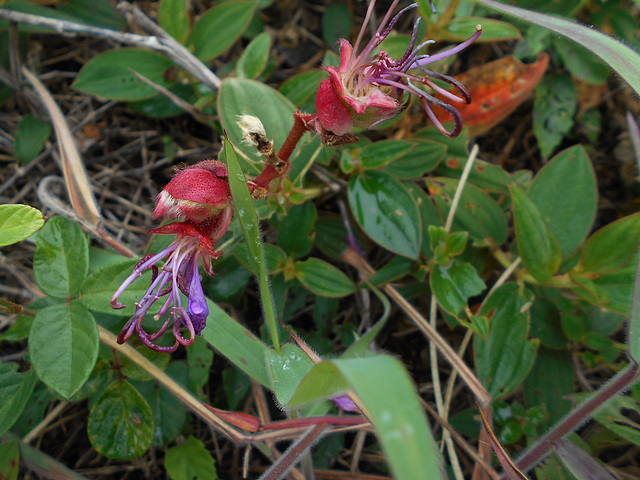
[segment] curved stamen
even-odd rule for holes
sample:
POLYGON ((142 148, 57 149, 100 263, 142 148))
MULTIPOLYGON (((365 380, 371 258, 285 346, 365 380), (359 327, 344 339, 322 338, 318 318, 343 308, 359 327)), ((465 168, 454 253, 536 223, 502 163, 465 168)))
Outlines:
POLYGON ((144 345, 153 350, 158 352, 165 353, 171 353, 178 349, 179 343, 176 341, 173 346, 169 347, 164 347, 156 344, 151 341, 144 330, 140 326, 137 329, 140 338, 144 345))
POLYGON ((409 80, 408 82, 409 86, 415 94, 419 96, 420 101, 427 114, 439 131, 445 135, 452 138, 457 136, 461 132, 463 120, 459 111, 454 107, 444 102, 416 87, 409 80), (455 123, 453 130, 451 132, 447 131, 441 122, 436 116, 428 102, 429 102, 447 111, 452 116, 455 123))
POLYGON ((181 307, 176 309, 177 313, 172 311, 172 314, 175 318, 173 326, 173 333, 176 341, 185 346, 190 346, 193 342, 195 338, 195 330, 191 319, 185 310, 181 307), (186 339, 180 332, 180 327, 183 322, 189 331, 190 338, 186 339))
POLYGON ((454 77, 425 69, 422 67, 419 68, 429 76, 436 79, 446 82, 455 87, 460 93, 467 104, 471 103, 471 97, 470 93, 464 85, 456 79, 454 77))
POLYGON ((481 25, 476 25, 476 31, 470 38, 456 46, 449 49, 443 52, 438 53, 427 58, 430 61, 421 61, 427 59, 416 60, 410 68, 413 68, 435 62, 453 55, 465 49, 470 45, 481 35, 482 31, 481 25))
POLYGON ((408 10, 417 7, 417 3, 412 4, 404 8, 396 15, 393 18, 387 27, 385 27, 392 12, 395 8, 399 0, 395 0, 389 9, 383 20, 380 24, 375 34, 363 50, 356 58, 354 63, 357 64, 361 63, 368 58, 372 52, 389 34, 403 13, 408 10))
POLYGON ((398 67, 402 68, 407 61, 418 54, 416 53, 429 43, 434 43, 434 40, 427 41, 421 44, 416 48, 415 46, 417 41, 418 28, 421 18, 418 18, 415 23, 414 26, 410 43, 403 57, 394 62, 392 68, 397 69, 398 67))
POLYGON ((412 67, 416 60, 422 58, 428 58, 431 56, 427 54, 419 54, 420 50, 421 50, 426 46, 436 42, 433 40, 427 40, 419 45, 414 49, 409 57, 403 61, 401 65, 399 65, 401 71, 405 71, 405 72, 414 67, 412 67))

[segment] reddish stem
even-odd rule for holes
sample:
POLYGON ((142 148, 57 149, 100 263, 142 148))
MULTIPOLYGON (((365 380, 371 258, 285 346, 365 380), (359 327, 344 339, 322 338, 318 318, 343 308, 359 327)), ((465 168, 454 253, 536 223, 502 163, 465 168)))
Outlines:
POLYGON ((269 190, 269 186, 273 181, 286 175, 290 168, 290 157, 303 135, 309 130, 308 121, 315 116, 298 111, 294 113, 294 124, 288 136, 277 155, 284 165, 280 165, 277 169, 273 164, 266 163, 263 172, 253 181, 259 186, 269 190))
MULTIPOLYGON (((543 459, 561 438, 580 426, 584 422, 590 419, 593 415, 607 400, 629 388, 638 373, 638 365, 633 362, 604 385, 588 399, 580 404, 527 451, 516 461, 516 467, 525 473, 543 459)), ((507 475, 503 474, 499 480, 506 480, 507 475)))

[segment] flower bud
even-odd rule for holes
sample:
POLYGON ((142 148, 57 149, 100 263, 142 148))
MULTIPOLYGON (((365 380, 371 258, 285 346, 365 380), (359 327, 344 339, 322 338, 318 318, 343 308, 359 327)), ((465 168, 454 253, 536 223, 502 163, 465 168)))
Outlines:
POLYGON ((206 222, 213 218, 222 210, 228 208, 231 195, 228 180, 228 174, 226 166, 221 162, 213 160, 205 160, 193 166, 179 170, 157 197, 157 205, 153 213, 153 218, 186 219, 197 224, 206 222))

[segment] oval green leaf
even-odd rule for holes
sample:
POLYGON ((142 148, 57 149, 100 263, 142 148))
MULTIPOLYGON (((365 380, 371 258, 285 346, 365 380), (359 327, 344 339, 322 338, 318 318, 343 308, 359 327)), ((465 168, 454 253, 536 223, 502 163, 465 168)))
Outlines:
POLYGON ((625 265, 632 256, 637 252, 640 241, 640 214, 637 213, 620 219, 600 229, 589 238, 583 249, 581 256, 581 261, 584 271, 591 272, 607 272, 615 270, 625 265))
MULTIPOLYGON (((142 298, 150 286, 151 270, 144 273, 142 277, 136 279, 123 293, 119 298, 119 302, 127 307, 115 311, 110 304, 112 296, 124 281, 132 272, 134 267, 141 259, 126 259, 111 263, 97 270, 87 277, 81 287, 81 295, 80 300, 87 309, 102 313, 126 316, 132 316, 135 312, 135 302, 142 298)), ((149 314, 153 315, 158 312, 161 305, 157 304, 151 307, 149 314)))
POLYGON ((23 373, 18 373, 18 364, 1 362, 0 365, 0 436, 7 432, 18 419, 27 404, 32 393, 36 382, 36 376, 32 369, 23 373))
POLYGON ((179 42, 184 42, 189 32, 190 27, 189 8, 188 0, 161 0, 158 9, 158 23, 162 28, 179 42))
POLYGON ((529 192, 529 197, 540 213, 544 222, 558 241, 564 258, 578 247, 586 237, 591 229, 597 209, 597 187, 595 174, 588 156, 583 147, 579 145, 563 151, 554 157, 535 177, 529 192))
POLYGON ((101 454, 109 458, 121 460, 140 457, 151 445, 153 437, 154 425, 152 412, 144 397, 132 386, 127 381, 113 381, 95 403, 90 411, 87 428, 87 433, 92 446, 101 454))
POLYGON ((29 237, 43 226, 45 222, 43 214, 38 210, 30 206, 21 204, 10 205, 0 205, 0 247, 13 244, 21 241, 29 237))
POLYGON ((486 341, 476 335, 474 357, 479 379, 483 382, 492 398, 499 398, 508 394, 517 388, 527 376, 535 361, 539 340, 528 340, 529 324, 529 318, 528 305, 533 301, 533 294, 528 289, 521 289, 516 283, 507 283, 501 287, 488 299, 479 315, 488 315, 492 312, 489 331, 486 341))
MULTIPOLYGON (((467 184, 464 188, 454 219, 451 231, 468 231, 474 246, 487 246, 500 245, 506 241, 508 229, 503 211, 491 197, 471 184, 467 184)), ((443 218, 447 217, 458 183, 457 179, 441 178, 427 179, 427 185, 434 200, 443 218)))
POLYGON ((381 170, 399 179, 412 179, 420 177, 437 167, 444 157, 447 149, 446 145, 431 141, 418 139, 411 142, 414 146, 411 150, 386 165, 381 170))
POLYGON ((204 62, 208 61, 223 53, 237 41, 247 27, 254 13, 256 1, 231 0, 210 9, 202 15, 193 28, 186 43, 187 47, 193 49, 195 55, 204 62))
POLYGON ((271 38, 268 32, 263 32, 252 40, 244 50, 236 65, 238 76, 253 79, 259 76, 264 70, 269 59, 269 54, 271 46, 271 38))
POLYGON ((341 271, 334 266, 322 260, 315 258, 310 258, 305 261, 296 262, 294 266, 296 277, 305 287, 317 295, 325 297, 332 297, 336 298, 348 295, 355 291, 355 286, 351 280, 341 271))
POLYGON ((435 265, 430 277, 430 284, 432 291, 440 305, 449 313, 453 315, 457 315, 467 306, 467 302, 470 297, 477 295, 483 291, 486 287, 485 283, 479 276, 476 270, 471 264, 460 262, 455 258, 449 266, 435 265))
POLYGON ((422 232, 420 214, 413 198, 402 183, 386 173, 374 171, 368 171, 351 179, 348 190, 349 204, 357 222, 370 238, 388 250, 413 259, 419 258, 422 232))
POLYGON ((548 229, 535 205, 521 189, 515 186, 510 187, 513 205, 516 239, 518 250, 524 265, 534 278, 542 282, 547 282, 560 265, 560 248, 557 241, 548 229))
POLYGON ((214 460, 202 441, 190 435, 183 444, 174 446, 168 449, 164 460, 164 464, 168 474, 172 480, 217 480, 218 478, 214 460))
POLYGON ((34 254, 34 274, 36 282, 42 291, 50 296, 63 298, 74 296, 79 292, 80 286, 88 273, 89 251, 87 236, 77 224, 60 216, 55 216, 50 219, 40 231, 36 239, 37 248, 34 254))
POLYGON ((141 100, 159 94, 156 90, 138 78, 137 73, 156 84, 163 87, 168 88, 172 83, 165 79, 165 72, 174 65, 170 60, 161 54, 153 51, 131 48, 125 48, 114 50, 110 50, 95 57, 86 64, 79 73, 72 87, 84 92, 102 98, 113 100, 141 100))
POLYGON ((44 383, 64 397, 68 398, 78 391, 88 378, 92 371, 96 362, 99 346, 99 335, 95 320, 89 311, 78 301, 50 306, 37 312, 29 337, 29 344, 31 360, 37 375, 44 383))

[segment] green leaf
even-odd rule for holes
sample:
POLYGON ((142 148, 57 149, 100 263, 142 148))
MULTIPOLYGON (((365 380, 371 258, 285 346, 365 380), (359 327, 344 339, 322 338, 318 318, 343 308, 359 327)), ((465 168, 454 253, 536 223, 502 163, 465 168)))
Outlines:
POLYGON ((252 269, 257 277, 265 320, 270 330, 274 347, 279 351, 279 343, 277 331, 276 315, 267 271, 263 246, 259 227, 259 223, 255 208, 246 180, 239 163, 233 147, 226 137, 224 143, 224 157, 229 173, 229 183, 236 214, 242 229, 243 235, 252 259, 252 269))
MULTIPOLYGON (((118 301, 127 307, 115 311, 110 304, 112 296, 128 276, 132 273, 133 269, 140 259, 124 259, 99 268, 86 278, 81 287, 81 295, 80 300, 84 306, 90 310, 102 313, 126 316, 132 316, 135 312, 135 302, 142 298, 150 286, 152 273, 150 270, 134 281, 122 294, 118 301)), ((153 315, 158 312, 161 306, 159 301, 158 304, 151 307, 149 314, 153 315)))
POLYGON ((51 134, 52 130, 51 124, 47 121, 41 120, 31 114, 27 114, 22 117, 18 124, 15 134, 14 147, 15 153, 21 163, 25 165, 35 158, 42 150, 45 142, 51 134))
POLYGON ((524 265, 534 278, 542 282, 548 282, 559 266, 560 262, 560 249, 557 241, 548 229, 542 217, 534 204, 520 188, 514 186, 510 188, 512 197, 516 238, 519 253, 524 265))
POLYGON ((32 393, 36 382, 36 376, 33 370, 22 373, 18 373, 18 364, 1 362, 0 365, 0 436, 7 432, 14 424, 18 419, 27 404, 32 393))
POLYGON ((20 468, 19 441, 18 439, 12 439, 14 440, 0 441, 0 475, 3 480, 17 480, 20 468))
POLYGON ((68 304, 62 304, 50 306, 38 311, 34 320, 29 338, 29 344, 32 364, 39 378, 50 387, 64 397, 69 398, 85 383, 92 371, 96 362, 99 346, 99 336, 97 327, 94 317, 79 302, 75 301, 68 304))
POLYGON ((430 280, 430 284, 432 291, 440 305, 449 313, 453 315, 457 315, 467 306, 467 302, 469 298, 482 292, 486 287, 485 283, 478 275, 477 271, 471 264, 459 262, 457 259, 453 259, 450 266, 435 265, 431 273, 430 280))
MULTIPOLYGON (((207 10, 200 18, 194 26, 186 43, 187 47, 191 48, 199 59, 206 62, 222 54, 238 40, 251 21, 256 5, 256 1, 231 0, 207 10)), ((237 114, 243 113, 239 110, 237 114)))
POLYGON ((29 237, 43 226, 45 222, 43 214, 38 210, 27 205, 19 204, 0 205, 0 247, 13 244, 21 241, 29 237))
POLYGON ((349 184, 348 193, 350 206, 356 220, 369 237, 388 250, 413 259, 417 259, 420 252, 421 236, 422 232, 420 214, 411 195, 402 183, 385 173, 374 171, 367 171, 360 175, 353 177, 349 184))
POLYGON ((529 192, 529 197, 538 210, 544 222, 558 241, 564 258, 579 246, 590 232, 595 216, 597 208, 597 187, 595 174, 588 156, 583 147, 579 145, 563 151, 557 155, 538 173, 534 179, 529 192))
POLYGON ((572 403, 564 397, 574 392, 574 384, 573 365, 570 354, 566 351, 551 350, 541 346, 534 364, 523 384, 525 398, 529 407, 545 405, 550 417, 543 423, 543 431, 558 421, 572 408, 572 403))
POLYGON ((553 44, 562 59, 564 65, 574 77, 580 80, 593 85, 602 85, 610 75, 610 71, 606 64, 599 59, 585 48, 577 44, 562 37, 557 37, 553 39, 553 44))
MULTIPOLYGON (((142 396, 147 402, 152 412, 154 429, 153 430, 153 445, 161 447, 169 444, 177 437, 181 430, 187 417, 185 405, 175 395, 164 387, 154 382, 136 382, 135 387, 142 396)), ((166 373, 176 380, 184 380, 187 376, 187 366, 182 362, 173 362, 168 368, 166 373)), ((191 351, 190 347, 187 352, 191 351)))
POLYGON ((367 145, 360 149, 354 149, 350 152, 357 157, 353 161, 364 169, 374 169, 386 165, 410 152, 414 147, 413 143, 397 140, 383 140, 367 145))
MULTIPOLYGON (((640 423, 636 420, 640 414, 640 401, 630 396, 618 395, 607 401, 604 406, 598 409, 594 415, 594 419, 608 429, 616 433, 626 441, 640 446, 640 423)), ((586 397, 588 395, 584 395, 578 398, 586 397)))
POLYGON ((308 260, 296 262, 294 266, 296 277, 305 287, 317 295, 325 297, 342 297, 351 294, 355 291, 355 285, 344 273, 334 266, 322 260, 315 258, 309 258, 308 260))
POLYGON ((226 313, 214 303, 208 300, 209 314, 206 327, 202 333, 202 337, 212 346, 232 363, 253 379, 265 386, 269 387, 270 383, 265 364, 265 358, 267 347, 253 334, 226 313))
POLYGON ((34 254, 34 275, 39 288, 48 295, 56 297, 64 297, 75 296, 78 292, 82 283, 88 272, 89 253, 87 236, 77 224, 60 216, 54 216, 46 223, 39 233, 36 239, 37 248, 34 254))
POLYGON ((418 139, 411 142, 413 148, 398 158, 396 158, 382 168, 383 171, 399 179, 412 179, 421 177, 438 166, 444 157, 447 149, 446 145, 431 141, 418 139))
POLYGON ((267 65, 269 58, 269 54, 271 47, 271 38, 268 32, 263 32, 252 40, 247 46, 238 60, 236 67, 239 77, 250 78, 256 78, 263 72, 267 65))
POLYGON ((297 346, 289 343, 283 346, 279 353, 272 349, 267 350, 266 361, 272 388, 280 405, 285 406, 289 403, 297 388, 301 381, 314 365, 313 361, 297 346))
POLYGON ((482 34, 477 41, 482 42, 492 42, 516 39, 521 39, 520 31, 513 25, 503 21, 482 17, 456 17, 445 27, 445 31, 456 40, 466 40, 476 32, 475 25, 482 24, 482 34))
POLYGON ((476 336, 474 357, 479 379, 483 382, 492 398, 500 398, 515 390, 527 376, 535 361, 539 340, 528 340, 529 322, 529 315, 528 308, 533 299, 533 294, 528 289, 521 289, 516 283, 507 283, 494 292, 486 302, 478 315, 487 315, 491 314, 489 332, 486 341, 476 336))
POLYGON ((574 115, 577 109, 577 92, 574 84, 569 76, 558 74, 545 76, 536 87, 535 94, 533 117, 533 129, 542 155, 545 159, 553 152, 573 126, 574 122, 574 115))
POLYGON ((174 446, 168 449, 164 461, 164 465, 171 480, 216 480, 219 478, 216 471, 214 459, 207 450, 203 442, 191 435, 190 435, 185 442, 181 445, 174 446))
POLYGON ((76 20, 91 26, 106 28, 114 30, 122 30, 127 26, 127 22, 114 6, 109 0, 64 0, 66 1, 56 3, 57 9, 62 12, 72 15, 76 20))
POLYGON ((300 257, 308 255, 313 245, 313 240, 312 231, 317 217, 317 213, 314 204, 308 201, 300 205, 295 205, 288 209, 287 215, 283 219, 278 229, 277 244, 288 254, 294 257, 300 257))
POLYGON ((542 345, 554 349, 565 349, 568 345, 567 339, 563 331, 561 315, 556 304, 542 297, 536 297, 531 307, 531 330, 530 334, 531 338, 536 338, 540 339, 542 345))
MULTIPOLYGON (((508 230, 503 211, 491 197, 473 185, 467 184, 464 188, 454 219, 451 231, 468 231, 474 246, 489 246, 500 245, 506 241, 508 230)), ((458 184, 457 180, 445 178, 427 179, 427 186, 443 218, 447 217, 458 184)))
POLYGON ((389 463, 392 476, 399 480, 443 479, 447 477, 442 469, 442 460, 437 447, 429 429, 425 415, 414 386, 405 368, 396 358, 385 355, 377 355, 373 357, 324 361, 316 365, 302 381, 288 406, 292 408, 328 397, 332 397, 349 390, 353 390, 362 402, 367 412, 367 417, 372 421, 389 463))
MULTIPOLYGON (((286 263, 287 257, 286 253, 278 246, 271 244, 263 244, 267 267, 270 274, 276 273, 282 270, 286 263)), ((248 269, 253 269, 252 259, 246 243, 240 243, 234 248, 233 253, 241 264, 248 269)))
POLYGON ((342 38, 349 38, 353 19, 349 8, 345 4, 337 3, 331 3, 325 10, 322 22, 322 33, 325 44, 331 47, 342 38))
POLYGON ((268 138, 273 138, 276 151, 283 144, 293 125, 293 114, 296 108, 288 99, 272 88, 262 83, 250 79, 228 78, 223 81, 219 92, 217 105, 222 125, 226 132, 228 139, 240 153, 240 159, 242 170, 249 175, 256 175, 261 172, 264 159, 257 155, 256 148, 242 142, 242 133, 236 122, 239 114, 249 114, 258 117, 265 128, 268 138))
POLYGON ((634 214, 622 218, 602 228, 590 236, 583 249, 581 256, 582 269, 587 272, 606 272, 615 270, 625 265, 632 256, 637 252, 640 241, 640 214, 634 214))
POLYGON ((132 48, 123 48, 105 52, 91 59, 81 70, 72 86, 82 92, 102 98, 113 100, 141 100, 159 94, 156 90, 139 79, 134 72, 138 73, 147 79, 160 86, 167 88, 172 84, 165 77, 166 71, 174 65, 170 60, 158 52, 132 48))
MULTIPOLYGON (((121 362, 121 373, 129 379, 143 382, 152 380, 154 377, 145 369, 139 366, 126 356, 121 362)), ((157 352, 143 345, 134 347, 138 352, 158 368, 163 371, 168 367, 171 356, 167 353, 157 352)))
POLYGON ((315 94, 322 79, 326 78, 327 74, 324 71, 316 70, 300 73, 289 78, 279 87, 279 92, 297 106, 303 111, 311 113, 315 113, 315 94), (308 108, 307 103, 312 108, 308 108))
MULTIPOLYGON (((514 183, 507 172, 499 166, 482 161, 476 159, 471 169, 468 182, 482 190, 502 194, 508 194, 508 186, 514 183)), ((446 160, 437 165, 436 174, 452 178, 459 179, 466 165, 468 154, 463 157, 459 156, 447 156, 446 160)))
MULTIPOLYGON (((483 4, 508 14, 542 26, 563 35, 580 44, 597 55, 624 78, 640 96, 640 55, 631 48, 619 41, 598 31, 570 20, 527 10, 498 2, 494 0, 478 0, 483 4)), ((560 5, 565 2, 553 2, 560 5)))
POLYGON ((214 354, 212 349, 209 348, 207 342, 201 337, 196 337, 193 344, 187 349, 187 360, 189 367, 188 380, 189 378, 189 386, 192 390, 197 391, 205 386, 208 382, 214 354))
POLYGON ((109 458, 120 460, 139 458, 152 445, 154 426, 152 412, 144 397, 130 384, 125 381, 114 381, 94 404, 90 411, 87 428, 87 433, 92 446, 101 454, 109 458))
POLYGON ((163 29, 179 42, 184 42, 188 35, 190 30, 189 7, 188 0, 161 0, 158 9, 158 23, 163 29))

